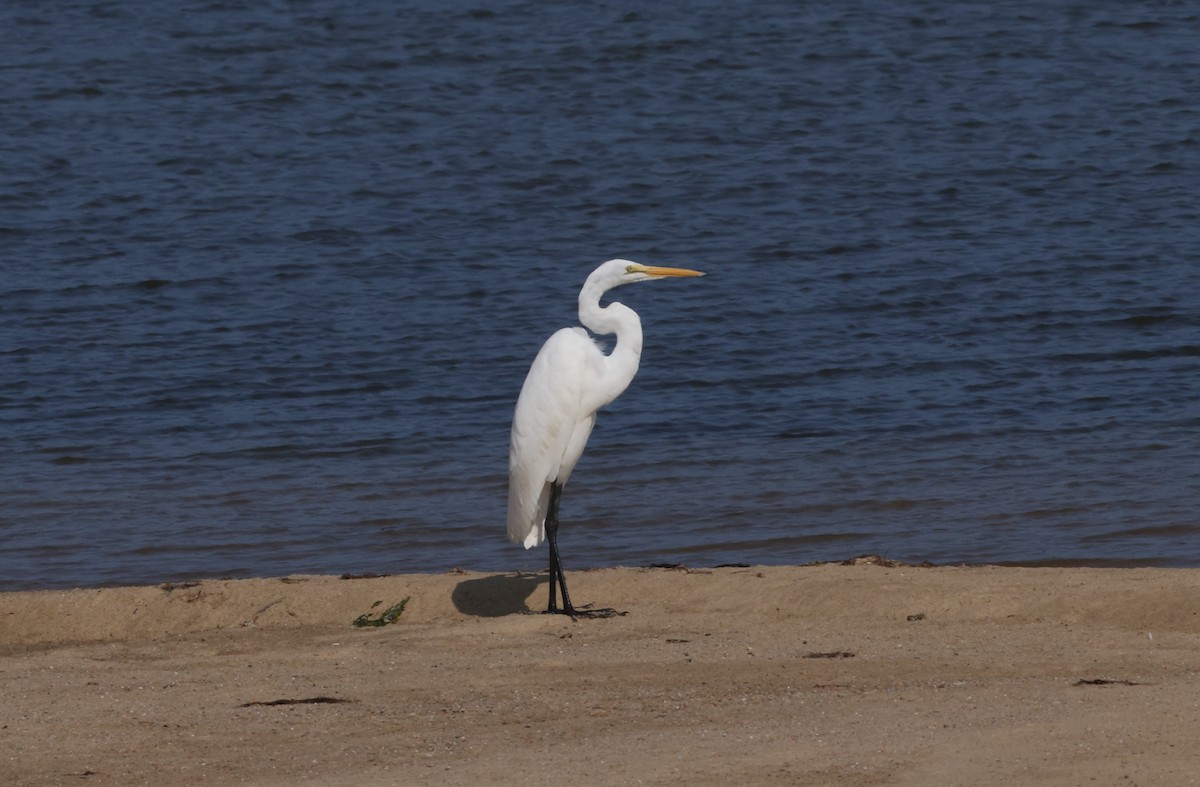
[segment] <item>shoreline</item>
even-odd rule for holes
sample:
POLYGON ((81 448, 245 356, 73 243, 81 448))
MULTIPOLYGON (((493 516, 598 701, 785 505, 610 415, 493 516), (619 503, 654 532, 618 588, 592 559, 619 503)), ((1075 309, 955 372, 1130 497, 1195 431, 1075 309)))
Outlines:
POLYGON ((909 565, 861 560, 841 563, 713 568, 611 568, 568 572, 575 601, 619 608, 628 614, 602 621, 519 613, 545 605, 546 576, 468 572, 342 579, 328 576, 217 580, 151 586, 0 592, 0 661, 9 695, 0 714, 0 782, 16 785, 157 783, 338 785, 536 783, 572 779, 591 784, 961 784, 1196 783, 1200 762, 1193 740, 1200 716, 1200 571, 1174 568, 1046 568, 909 565), (407 600, 393 624, 356 628, 351 622, 407 600))

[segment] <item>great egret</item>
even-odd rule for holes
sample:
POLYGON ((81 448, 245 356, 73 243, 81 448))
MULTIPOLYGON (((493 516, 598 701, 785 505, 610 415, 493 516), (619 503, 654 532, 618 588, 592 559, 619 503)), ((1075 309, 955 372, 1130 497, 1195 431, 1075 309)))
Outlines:
POLYGON ((673 277, 693 277, 705 275, 695 270, 648 266, 616 258, 601 265, 588 277, 578 297, 580 323, 597 335, 617 334, 616 346, 607 356, 585 331, 577 327, 558 330, 546 341, 531 365, 516 404, 510 440, 509 485, 507 528, 510 539, 528 549, 549 540, 549 602, 546 612, 589 617, 606 617, 616 614, 614 610, 579 610, 571 604, 560 561, 557 541, 559 500, 561 493, 586 444, 595 423, 597 411, 617 398, 628 386, 637 372, 644 339, 638 314, 617 301, 601 307, 599 298, 611 288, 630 283, 673 277), (557 607, 556 587, 561 587, 562 607, 557 607))

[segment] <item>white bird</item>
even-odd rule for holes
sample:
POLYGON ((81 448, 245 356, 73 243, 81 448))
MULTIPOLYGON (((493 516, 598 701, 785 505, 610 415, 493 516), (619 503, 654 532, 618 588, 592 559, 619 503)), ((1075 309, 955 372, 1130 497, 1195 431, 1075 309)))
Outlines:
POLYGON ((517 400, 511 432, 507 526, 510 539, 528 549, 549 540, 549 601, 547 612, 589 617, 607 617, 617 613, 613 610, 578 610, 571 604, 559 558, 557 539, 559 499, 563 488, 580 457, 595 423, 597 411, 617 398, 628 386, 637 372, 644 339, 638 314, 621 303, 600 304, 600 297, 612 288, 629 283, 673 277, 700 277, 704 273, 688 269, 647 266, 618 258, 602 264, 587 279, 579 294, 579 321, 596 335, 616 334, 617 342, 608 355, 582 328, 563 328, 547 339, 532 364, 517 400), (562 589, 562 609, 556 603, 556 585, 562 589))

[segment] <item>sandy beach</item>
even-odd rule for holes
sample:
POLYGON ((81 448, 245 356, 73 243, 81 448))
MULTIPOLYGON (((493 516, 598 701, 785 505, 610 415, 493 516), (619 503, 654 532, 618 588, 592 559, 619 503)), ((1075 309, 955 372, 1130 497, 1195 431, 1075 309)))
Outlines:
POLYGON ((8 785, 159 785, 798 784, 802 785, 1195 784, 1200 780, 1200 572, 1192 570, 901 566, 862 560, 800 567, 618 568, 570 573, 573 599, 618 608, 627 614, 598 621, 525 613, 545 605, 546 576, 469 573, 352 578, 304 576, 138 587, 0 594, 0 666, 5 696, 0 712, 0 783, 8 785), (403 612, 390 626, 354 627, 353 620, 378 614, 406 599, 403 612))

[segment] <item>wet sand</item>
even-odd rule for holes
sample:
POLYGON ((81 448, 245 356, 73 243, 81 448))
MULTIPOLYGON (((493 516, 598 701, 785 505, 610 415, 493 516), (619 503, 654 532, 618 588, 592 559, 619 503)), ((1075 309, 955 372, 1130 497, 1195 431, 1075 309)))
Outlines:
POLYGON ((301 577, 212 581, 183 585, 0 594, 0 671, 6 696, 0 710, 0 783, 8 785, 392 785, 565 784, 1036 785, 1200 784, 1200 573, 1195 570, 896 566, 864 561, 854 564, 704 569, 610 569, 570 573, 572 596, 627 612, 611 619, 589 620, 521 613, 545 606, 546 575, 403 575, 375 578, 301 577), (362 614, 375 615, 407 598, 403 613, 390 626, 352 627, 362 614))

